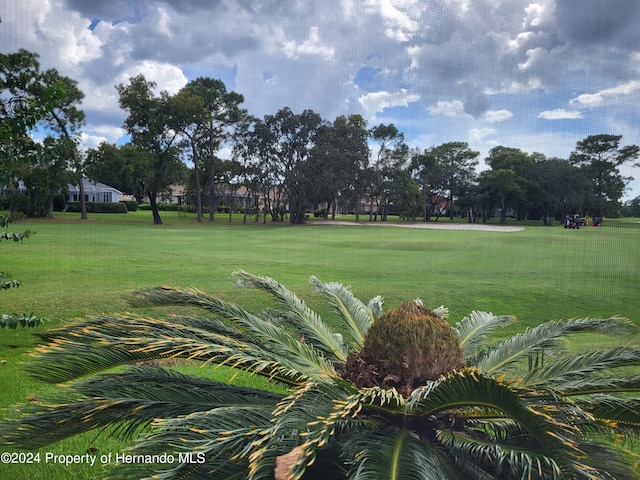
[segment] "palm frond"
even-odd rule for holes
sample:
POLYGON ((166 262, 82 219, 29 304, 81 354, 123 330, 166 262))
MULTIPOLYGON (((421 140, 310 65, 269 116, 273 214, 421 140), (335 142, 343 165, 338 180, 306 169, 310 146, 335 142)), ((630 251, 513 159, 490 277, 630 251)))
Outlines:
POLYGON ((607 427, 618 429, 620 432, 624 429, 627 433, 640 439, 640 398, 621 398, 610 395, 601 394, 585 397, 581 397, 575 400, 576 404, 599 421, 605 423, 607 427))
POLYGON ((241 270, 233 272, 237 285, 242 287, 257 288, 265 291, 271 294, 288 315, 286 317, 296 329, 305 335, 305 340, 311 343, 326 355, 329 359, 342 362, 346 361, 347 353, 343 344, 335 334, 336 332, 331 329, 324 323, 319 315, 308 307, 300 298, 280 283, 269 277, 259 276, 241 270))
POLYGON ((496 316, 491 313, 477 311, 473 311, 469 316, 465 316, 460 322, 456 323, 454 330, 458 335, 465 360, 471 363, 478 353, 487 337, 491 334, 498 328, 503 328, 515 321, 515 317, 506 315, 500 316, 496 316))
POLYGON ((338 314, 341 321, 341 327, 352 338, 351 351, 361 351, 364 344, 364 338, 375 318, 372 310, 355 297, 349 288, 340 283, 334 282, 324 283, 312 275, 310 282, 316 292, 324 294, 334 311, 338 314))
POLYGON ((353 465, 349 473, 349 480, 378 480, 382 478, 392 480, 443 480, 462 479, 466 478, 456 472, 446 457, 429 443, 420 440, 405 429, 400 429, 387 427, 374 430, 364 430, 356 432, 344 445, 345 457, 352 459, 353 465))
POLYGON ((257 328, 265 335, 271 332, 271 342, 262 342, 262 336, 256 339, 249 336, 234 338, 227 335, 207 332, 177 323, 177 318, 162 320, 132 315, 122 316, 102 317, 83 323, 70 325, 49 335, 50 343, 38 347, 35 354, 36 361, 30 363, 27 368, 35 377, 53 383, 65 382, 81 376, 109 369, 119 365, 157 358, 184 358, 209 363, 223 364, 296 386, 304 377, 324 382, 335 375, 333 365, 315 351, 311 345, 299 342, 283 328, 272 325, 257 319, 257 328))
POLYGON ((378 295, 369 300, 367 304, 367 308, 373 313, 374 318, 377 318, 383 314, 383 305, 384 301, 382 297, 378 295))
POLYGON ((640 392, 640 375, 625 377, 606 376, 594 375, 585 375, 566 380, 560 381, 549 387, 561 393, 564 397, 569 398, 577 396, 600 394, 611 394, 618 395, 628 393, 636 393, 640 392))
POLYGON ((72 386, 72 391, 81 396, 77 401, 42 407, 36 407, 28 414, 3 425, 0 434, 4 442, 24 448, 37 448, 86 431, 110 427, 110 433, 130 437, 156 419, 182 417, 216 408, 233 406, 237 408, 264 409, 270 413, 281 397, 271 393, 243 387, 238 387, 162 369, 145 367, 129 369, 120 373, 103 375, 89 381, 72 386))
POLYGON ((441 305, 441 306, 434 309, 433 308, 433 313, 440 318, 445 321, 448 321, 449 317, 449 309, 443 305, 441 305))
POLYGON ((584 332, 597 333, 610 336, 623 337, 637 333, 638 327, 635 323, 624 317, 618 316, 613 316, 608 318, 576 318, 560 320, 558 323, 563 325, 567 332, 577 333, 578 332, 584 332))
POLYGON ((599 480, 638 480, 638 462, 639 458, 638 454, 619 448, 613 448, 609 445, 586 440, 581 442, 580 448, 584 453, 584 458, 581 460, 593 468, 592 475, 599 480))
POLYGON ((479 406, 492 409, 513 420, 529 432, 530 436, 544 449, 545 454, 561 465, 579 453, 573 439, 579 432, 572 422, 586 418, 586 414, 558 400, 553 394, 540 391, 518 390, 508 383, 482 374, 476 369, 468 368, 460 372, 453 373, 424 387, 415 390, 407 402, 407 412, 413 415, 427 417, 445 411, 465 407, 479 406))
POLYGON ((607 319, 581 318, 547 322, 532 328, 528 328, 522 333, 517 334, 499 343, 489 350, 477 361, 476 366, 486 373, 493 374, 507 373, 511 370, 518 367, 518 362, 541 353, 552 356, 561 352, 566 342, 565 338, 568 334, 578 332, 595 332, 603 334, 618 335, 628 331, 631 327, 629 321, 620 317, 612 317, 607 319))
MULTIPOLYGON (((182 478, 197 479, 215 478, 236 479, 246 478, 248 463, 247 457, 253 442, 260 438, 260 431, 269 425, 271 417, 269 407, 263 406, 253 407, 249 404, 242 406, 223 406, 181 417, 155 420, 151 425, 152 433, 139 441, 131 450, 132 453, 159 454, 166 452, 172 453, 177 460, 182 455, 188 456, 185 461, 171 465, 166 469, 154 472, 153 478, 170 479, 182 478)), ((125 467, 117 470, 125 478, 138 478, 140 469, 125 467)))
POLYGON ((377 387, 358 391, 347 397, 343 394, 341 399, 334 395, 330 410, 326 408, 322 415, 316 415, 316 418, 308 420, 305 426, 305 431, 300 434, 305 441, 300 447, 303 454, 294 471, 294 478, 300 478, 306 467, 312 464, 315 460, 317 452, 331 442, 332 438, 343 435, 347 431, 351 432, 355 429, 366 429, 374 427, 377 422, 372 418, 383 412, 389 413, 393 412, 397 413, 402 411, 404 407, 404 398, 394 389, 387 390, 377 387))
MULTIPOLYGON (((335 407, 335 402, 345 397, 356 388, 348 386, 345 382, 341 380, 332 385, 327 383, 308 383, 280 401, 273 411, 272 424, 261 431, 261 438, 252 445, 253 451, 249 458, 249 469, 251 478, 271 478, 277 457, 288 453, 305 441, 304 436, 313 431, 318 430, 322 419, 331 415, 335 407)), ((308 449, 298 466, 296 475, 292 478, 299 478, 313 461, 315 454, 315 449, 308 449)))
MULTIPOLYGON (((620 374, 614 374, 613 370, 619 368, 640 365, 640 346, 626 346, 607 349, 590 351, 582 354, 560 357, 523 375, 519 383, 524 385, 542 388, 551 388, 575 395, 586 394, 592 389, 606 388, 607 377, 616 377, 615 380, 621 380, 620 374), (596 374, 607 374, 604 378, 596 374)), ((621 391, 622 384, 615 382, 611 386, 616 385, 617 390, 621 391)), ((629 386, 634 385, 633 381, 629 386)))
POLYGON ((484 478, 528 478, 563 479, 562 472, 558 464, 539 449, 526 449, 502 443, 488 441, 450 430, 440 430, 437 436, 438 441, 451 453, 469 474, 475 476, 481 473, 484 478))

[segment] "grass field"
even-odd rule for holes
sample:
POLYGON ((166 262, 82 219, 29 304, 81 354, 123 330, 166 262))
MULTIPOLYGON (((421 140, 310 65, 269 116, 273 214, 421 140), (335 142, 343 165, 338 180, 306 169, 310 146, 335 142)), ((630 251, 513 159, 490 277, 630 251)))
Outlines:
MULTIPOLYGON (((134 289, 161 284, 196 287, 256 310, 267 306, 264 296, 232 286, 229 276, 236 268, 273 277, 300 295, 330 321, 330 313, 310 291, 306 283, 312 274, 324 281, 338 281, 352 286, 354 293, 363 300, 382 294, 386 309, 420 296, 428 306, 449 306, 453 323, 475 309, 501 314, 515 314, 519 320, 513 328, 519 330, 546 320, 570 317, 623 315, 640 324, 640 221, 636 219, 609 220, 600 228, 589 227, 576 230, 531 225, 521 232, 492 232, 353 226, 254 224, 222 216, 214 223, 197 224, 194 217, 164 214, 165 226, 152 226, 149 212, 135 212, 124 215, 90 215, 89 221, 80 221, 77 214, 57 214, 55 219, 35 219, 12 224, 10 231, 33 230, 35 235, 21 243, 0 243, 0 270, 11 272, 22 284, 20 288, 0 292, 0 312, 31 312, 48 318, 51 326, 79 317, 130 309, 123 297, 134 289)), ((0 406, 3 416, 15 414, 12 405, 28 401, 37 402, 51 390, 28 380, 19 369, 35 342, 29 329, 0 330, 0 406)), ((18 478, 26 473, 35 478, 87 478, 98 473, 90 468, 76 470, 56 465, 52 475, 41 466, 15 468, 0 464, 0 478, 18 478)), ((46 449, 52 452, 81 453, 96 442, 93 435, 46 449)), ((104 451, 123 447, 102 435, 99 447, 104 451)))

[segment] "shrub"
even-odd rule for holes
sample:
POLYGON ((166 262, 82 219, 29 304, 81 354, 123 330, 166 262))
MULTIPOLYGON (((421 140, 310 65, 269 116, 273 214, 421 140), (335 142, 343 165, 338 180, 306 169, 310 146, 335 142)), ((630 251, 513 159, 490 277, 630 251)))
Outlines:
MULTIPOLYGON (((120 202, 86 202, 86 208, 88 213, 127 213, 127 208, 125 204, 120 202)), ((66 210, 69 212, 81 212, 80 202, 76 201, 68 201, 66 210)))
MULTIPOLYGON (((159 211, 173 211, 182 212, 195 213, 195 205, 187 205, 183 204, 181 205, 173 203, 158 203, 157 206, 159 211)), ((151 205, 148 203, 141 203, 136 207, 140 210, 151 210, 151 205)), ((208 211, 205 207, 204 211, 208 211)))
POLYGON ((137 201, 133 200, 124 200, 119 202, 125 205, 128 212, 133 212, 138 210, 138 205, 137 201))
POLYGON ((53 198, 53 210, 59 212, 64 210, 65 204, 65 200, 63 195, 54 195, 53 198))

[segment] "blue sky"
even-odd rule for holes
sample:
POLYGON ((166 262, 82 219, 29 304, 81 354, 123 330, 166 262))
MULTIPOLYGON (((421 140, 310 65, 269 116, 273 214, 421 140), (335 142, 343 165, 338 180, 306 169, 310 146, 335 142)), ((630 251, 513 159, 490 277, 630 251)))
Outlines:
MULTIPOLYGON (((502 145, 566 159, 578 141, 589 135, 604 133, 623 136, 622 145, 640 144, 640 2, 636 0, 290 0, 111 0, 25 0, 0 4, 0 47, 5 54, 23 48, 40 53, 43 68, 54 68, 78 81, 86 96, 83 107, 87 115, 84 143, 88 148, 102 141, 116 142, 124 139, 124 113, 118 107, 115 85, 141 73, 172 94, 198 75, 222 79, 229 89, 243 94, 248 112, 258 116, 272 114, 286 105, 298 112, 310 107, 329 121, 342 114, 361 113, 371 125, 394 123, 405 135, 410 147, 426 148, 450 141, 465 141, 484 157, 493 146, 502 145)), ((625 198, 640 196, 640 168, 625 167, 622 174, 636 176, 625 198)))

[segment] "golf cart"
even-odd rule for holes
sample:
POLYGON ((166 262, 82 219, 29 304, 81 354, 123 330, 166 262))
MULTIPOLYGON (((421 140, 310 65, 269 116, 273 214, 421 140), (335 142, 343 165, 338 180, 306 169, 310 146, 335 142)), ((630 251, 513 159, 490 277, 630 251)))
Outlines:
POLYGON ((582 226, 587 226, 587 218, 582 217, 578 214, 570 214, 565 216, 564 228, 578 229, 582 226))

